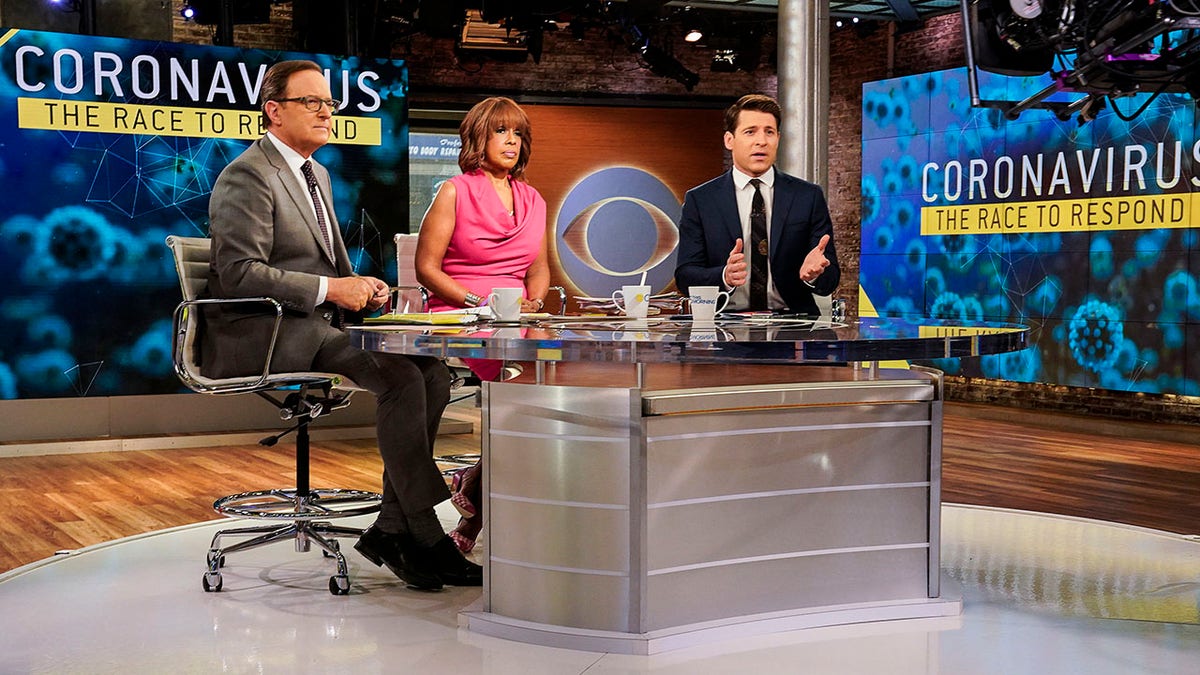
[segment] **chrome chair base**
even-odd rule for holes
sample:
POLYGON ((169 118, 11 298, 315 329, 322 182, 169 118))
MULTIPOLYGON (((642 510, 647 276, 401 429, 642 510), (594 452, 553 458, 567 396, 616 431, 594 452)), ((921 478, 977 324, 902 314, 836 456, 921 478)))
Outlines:
POLYGON ((216 500, 213 506, 217 512, 228 517, 273 521, 277 524, 220 530, 213 537, 206 557, 207 569, 201 582, 205 592, 220 592, 223 582, 221 568, 225 566, 225 555, 292 539, 297 552, 308 552, 315 543, 325 556, 336 560, 336 574, 329 579, 329 591, 335 595, 347 595, 349 590, 348 568, 337 537, 360 537, 363 529, 333 525, 329 520, 378 512, 382 497, 378 493, 343 489, 314 489, 302 494, 295 487, 235 494, 216 500), (226 546, 221 546, 222 537, 251 537, 226 546))

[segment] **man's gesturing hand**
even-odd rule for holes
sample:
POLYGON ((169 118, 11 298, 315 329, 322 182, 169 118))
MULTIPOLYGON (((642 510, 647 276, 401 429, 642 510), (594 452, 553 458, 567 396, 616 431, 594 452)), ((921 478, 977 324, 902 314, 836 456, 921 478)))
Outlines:
POLYGON ((799 271, 799 275, 802 281, 809 284, 813 284, 816 280, 830 264, 829 260, 825 256, 825 250, 830 240, 830 235, 826 234, 820 240, 816 247, 807 254, 803 263, 799 271))
POLYGON ((746 283, 748 276, 747 266, 743 252, 743 239, 737 239, 734 247, 730 253, 725 267, 723 273, 723 280, 727 287, 732 288, 740 286, 746 283))

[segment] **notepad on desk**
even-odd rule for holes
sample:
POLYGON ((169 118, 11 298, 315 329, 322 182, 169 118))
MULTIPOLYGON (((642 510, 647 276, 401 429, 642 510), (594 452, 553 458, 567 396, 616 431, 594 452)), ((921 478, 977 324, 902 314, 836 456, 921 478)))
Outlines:
POLYGON ((464 325, 473 324, 479 321, 479 315, 471 313, 445 312, 429 312, 425 313, 395 313, 365 318, 364 323, 371 324, 432 325, 464 325))

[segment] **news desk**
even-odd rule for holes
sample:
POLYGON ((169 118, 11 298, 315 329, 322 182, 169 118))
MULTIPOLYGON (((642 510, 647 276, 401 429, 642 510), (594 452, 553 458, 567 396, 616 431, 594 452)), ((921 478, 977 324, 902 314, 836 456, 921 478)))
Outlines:
POLYGON ((649 654, 720 639, 811 627, 960 614, 961 600, 943 596, 939 576, 942 387, 940 371, 881 362, 977 356, 1024 349, 1028 329, 1014 324, 866 318, 838 323, 791 318, 738 318, 705 325, 652 318, 644 321, 565 317, 516 326, 402 327, 372 325, 350 329, 354 340, 365 349, 396 353, 533 362, 519 379, 484 384, 481 429, 484 460, 484 586, 481 603, 460 613, 460 623, 469 631, 555 647, 632 654, 649 654))

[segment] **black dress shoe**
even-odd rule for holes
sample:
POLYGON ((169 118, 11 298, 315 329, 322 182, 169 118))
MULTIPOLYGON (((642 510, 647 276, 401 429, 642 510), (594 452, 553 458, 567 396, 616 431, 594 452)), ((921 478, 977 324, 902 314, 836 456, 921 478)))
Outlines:
POLYGON ((414 556, 410 554, 406 558, 406 552, 417 548, 408 534, 389 534, 372 525, 361 535, 354 548, 376 566, 385 565, 411 588, 422 590, 441 590, 444 584, 439 576, 430 566, 419 559, 409 562, 414 556))
POLYGON ((448 535, 438 540, 432 547, 425 550, 432 561, 433 567, 441 580, 444 584, 456 586, 482 586, 483 580, 483 567, 467 559, 462 555, 454 541, 448 535))

